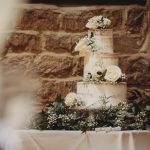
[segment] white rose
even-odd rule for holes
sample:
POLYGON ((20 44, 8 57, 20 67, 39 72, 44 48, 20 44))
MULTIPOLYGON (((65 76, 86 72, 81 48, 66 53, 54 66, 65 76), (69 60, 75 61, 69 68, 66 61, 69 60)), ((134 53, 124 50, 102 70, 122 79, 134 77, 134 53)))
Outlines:
POLYGON ((75 105, 77 101, 77 94, 72 92, 70 92, 70 94, 69 92, 65 98, 65 102, 66 106, 67 106, 71 107, 75 105))
POLYGON ((87 23, 86 26, 87 28, 92 29, 97 29, 99 25, 98 23, 94 21, 91 21, 87 23))
POLYGON ((104 26, 107 27, 111 25, 111 21, 107 18, 105 18, 104 21, 104 26))
POLYGON ((113 65, 109 66, 105 69, 107 70, 105 76, 104 77, 107 81, 116 82, 122 75, 121 69, 117 66, 113 65))
POLYGON ((87 46, 88 41, 86 37, 84 38, 82 38, 77 44, 75 48, 75 51, 91 51, 92 49, 88 44, 87 46))
POLYGON ((100 20, 104 17, 101 15, 94 17, 98 19, 96 20, 100 20))
POLYGON ((97 29, 99 25, 100 24, 96 21, 101 20, 102 15, 101 17, 99 16, 95 16, 89 19, 87 24, 86 25, 87 28, 92 29, 97 29))

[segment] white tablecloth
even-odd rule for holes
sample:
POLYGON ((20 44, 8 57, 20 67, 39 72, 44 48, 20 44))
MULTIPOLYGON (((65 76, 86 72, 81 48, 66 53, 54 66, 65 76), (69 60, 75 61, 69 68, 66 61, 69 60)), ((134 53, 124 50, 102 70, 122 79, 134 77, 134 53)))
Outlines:
POLYGON ((27 130, 25 131, 19 131, 19 134, 22 140, 23 144, 23 150, 150 150, 150 132, 148 131, 120 131, 104 132, 106 131, 96 132, 92 131, 85 133, 82 134, 81 131, 43 131, 31 130, 27 130))

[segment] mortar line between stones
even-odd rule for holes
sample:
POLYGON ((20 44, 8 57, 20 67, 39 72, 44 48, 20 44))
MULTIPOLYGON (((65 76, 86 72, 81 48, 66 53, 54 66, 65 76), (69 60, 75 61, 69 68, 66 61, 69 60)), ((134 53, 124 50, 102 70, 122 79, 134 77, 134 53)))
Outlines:
POLYGON ((118 9, 128 7, 133 8, 137 7, 144 8, 146 5, 147 4, 143 5, 134 4, 128 5, 89 5, 91 6, 87 5, 74 5, 76 6, 69 5, 65 6, 63 5, 59 5, 59 6, 56 4, 48 4, 50 5, 46 4, 22 4, 15 6, 17 7, 30 10, 31 9, 41 9, 45 10, 43 9, 47 10, 45 9, 57 10, 61 10, 63 11, 67 9, 65 8, 80 8, 80 10, 85 10, 82 8, 86 8, 88 7, 90 8, 89 11, 94 9, 97 8, 103 8, 105 7, 111 9, 109 8, 114 9, 118 9))
POLYGON ((79 76, 78 77, 74 77, 62 78, 42 78, 44 77, 40 78, 43 80, 50 81, 62 82, 71 81, 78 81, 83 79, 83 77, 79 76))

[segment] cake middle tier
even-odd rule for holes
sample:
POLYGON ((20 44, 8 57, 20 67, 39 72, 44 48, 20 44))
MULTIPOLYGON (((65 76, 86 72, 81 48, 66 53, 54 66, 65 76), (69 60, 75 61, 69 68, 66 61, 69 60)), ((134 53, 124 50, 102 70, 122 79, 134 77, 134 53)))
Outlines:
POLYGON ((92 52, 94 53, 88 52, 90 53, 86 53, 86 55, 84 57, 84 77, 85 79, 88 73, 92 73, 96 71, 95 70, 96 68, 101 69, 98 71, 104 71, 106 68, 107 67, 111 65, 118 65, 118 55, 114 53, 110 54, 111 53, 106 53, 92 52))
POLYGON ((99 83, 92 83, 90 82, 86 83, 82 82, 78 82, 77 85, 77 94, 79 98, 80 99, 84 102, 86 107, 90 109, 93 108, 98 108, 102 106, 105 102, 107 107, 108 106, 112 105, 112 106, 116 105, 120 102, 126 102, 127 96, 127 84, 124 82, 122 82, 117 84, 105 83, 107 82, 99 83))

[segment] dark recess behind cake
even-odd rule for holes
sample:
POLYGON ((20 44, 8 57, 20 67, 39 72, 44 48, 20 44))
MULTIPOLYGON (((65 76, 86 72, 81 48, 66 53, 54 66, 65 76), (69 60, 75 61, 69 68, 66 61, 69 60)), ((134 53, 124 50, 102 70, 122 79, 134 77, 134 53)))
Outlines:
POLYGON ((102 4, 106 5, 104 4, 109 5, 122 5, 135 4, 144 5, 146 4, 146 0, 121 0, 123 1, 119 0, 88 0, 82 1, 84 0, 80 1, 82 0, 31 0, 28 2, 33 3, 46 3, 61 4, 74 4, 83 5, 81 4, 86 5, 97 4, 102 5, 102 4))

